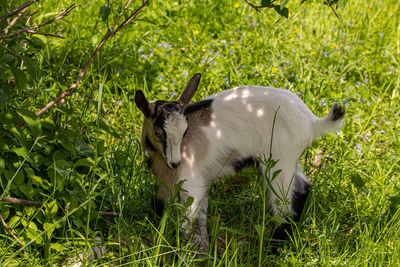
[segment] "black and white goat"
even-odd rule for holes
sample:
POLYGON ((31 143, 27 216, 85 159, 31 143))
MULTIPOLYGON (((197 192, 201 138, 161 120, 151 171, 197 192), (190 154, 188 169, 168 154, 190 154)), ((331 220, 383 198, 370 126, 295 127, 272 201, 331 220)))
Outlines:
POLYGON ((176 184, 183 181, 182 199, 191 196, 194 200, 187 214, 192 223, 196 219, 196 230, 193 237, 203 250, 208 250, 207 221, 206 217, 208 204, 206 192, 209 184, 216 178, 231 175, 245 167, 257 167, 264 178, 266 169, 264 163, 271 156, 277 162, 269 172, 280 172, 273 181, 269 181, 268 201, 274 215, 299 217, 304 204, 307 195, 310 184, 298 166, 298 162, 304 150, 314 140, 327 132, 339 129, 343 123, 344 111, 342 106, 336 104, 324 118, 317 118, 304 103, 294 94, 289 91, 259 86, 243 86, 224 91, 208 97, 200 102, 189 103, 197 89, 201 75, 196 73, 187 85, 178 101, 164 101, 148 102, 142 91, 137 91, 135 97, 136 104, 145 116, 142 131, 142 146, 149 167, 158 180, 159 187, 156 197, 165 203, 172 195, 176 184))

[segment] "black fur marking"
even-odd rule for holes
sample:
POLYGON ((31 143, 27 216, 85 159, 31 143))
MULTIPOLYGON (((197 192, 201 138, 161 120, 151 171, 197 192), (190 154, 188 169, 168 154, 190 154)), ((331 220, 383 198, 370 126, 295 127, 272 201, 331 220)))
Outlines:
POLYGON ((305 205, 308 197, 311 186, 311 184, 305 184, 305 188, 304 189, 305 193, 296 192, 293 192, 292 199, 292 207, 296 214, 293 219, 295 222, 299 222, 305 205))
POLYGON ((213 101, 213 99, 208 99, 210 100, 204 100, 190 104, 191 105, 188 105, 184 112, 184 114, 185 116, 191 113, 193 113, 197 111, 205 109, 210 108, 211 105, 213 101))
POLYGON ((257 168, 259 165, 259 161, 253 156, 249 156, 238 160, 233 163, 233 167, 235 171, 236 172, 237 172, 243 169, 248 167, 252 167, 257 168))
POLYGON ((331 117, 332 121, 335 121, 340 119, 344 117, 345 113, 345 107, 337 103, 336 102, 332 108, 332 115, 331 117))
POLYGON ((152 201, 152 207, 155 212, 158 216, 162 216, 163 213, 165 208, 165 204, 163 200, 162 200, 156 196, 153 196, 152 201))
POLYGON ((165 104, 167 101, 162 100, 158 100, 154 102, 155 107, 155 111, 153 115, 154 118, 158 113, 158 111, 161 105, 165 104))

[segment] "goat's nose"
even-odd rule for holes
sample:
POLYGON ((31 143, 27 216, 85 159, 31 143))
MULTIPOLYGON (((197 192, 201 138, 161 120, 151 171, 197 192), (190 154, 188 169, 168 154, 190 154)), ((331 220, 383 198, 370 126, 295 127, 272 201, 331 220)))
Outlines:
POLYGON ((179 166, 181 162, 180 161, 178 162, 171 162, 171 166, 174 170, 175 169, 179 166))

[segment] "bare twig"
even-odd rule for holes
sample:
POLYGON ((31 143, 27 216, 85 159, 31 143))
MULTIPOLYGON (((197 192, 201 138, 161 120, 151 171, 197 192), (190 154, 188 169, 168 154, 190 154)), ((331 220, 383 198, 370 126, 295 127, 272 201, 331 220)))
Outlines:
MULTIPOLYGON (((71 95, 76 89, 89 67, 100 50, 104 44, 109 38, 128 24, 132 21, 147 4, 150 0, 145 0, 141 6, 122 23, 117 29, 107 32, 98 46, 93 53, 91 57, 85 65, 83 69, 79 73, 75 83, 71 85, 67 91, 65 91, 57 97, 50 102, 44 107, 35 114, 39 116, 49 109, 57 103, 62 100, 66 97, 71 95)), ((113 26, 115 28, 115 22, 113 26)))
POLYGON ((5 27, 2 31, 2 33, 7 34, 8 30, 16 24, 18 20, 22 15, 22 13, 26 11, 29 8, 27 7, 26 7, 19 13, 18 14, 15 18, 14 17, 11 21, 8 26, 5 27))
POLYGON ((121 214, 117 212, 99 212, 99 216, 104 217, 112 217, 117 218, 121 216, 124 216, 124 214, 121 214))
POLYGON ((18 13, 24 9, 28 7, 34 3, 40 1, 38 0, 30 0, 19 7, 15 9, 9 13, 1 17, 0 18, 0 22, 1 22, 14 15, 18 13))
POLYGON ((39 207, 43 206, 43 203, 41 202, 25 200, 11 197, 1 197, 0 200, 1 202, 5 202, 9 203, 22 205, 29 206, 34 206, 39 207))
MULTIPOLYGON (((41 115, 52 107, 57 103, 59 103, 59 107, 61 107, 65 100, 65 97, 72 95, 76 89, 89 67, 100 50, 105 43, 110 37, 116 33, 121 30, 132 21, 149 2, 149 0, 145 0, 139 8, 134 12, 120 25, 115 29, 114 29, 118 21, 122 15, 122 11, 118 16, 116 21, 112 27, 112 30, 107 32, 98 46, 95 50, 90 58, 78 75, 75 83, 70 86, 68 90, 65 91, 51 101, 38 111, 36 113, 37 117, 41 115)), ((2 137, 7 136, 11 131, 6 131, 0 136, 2 137)), ((19 127, 25 125, 25 121, 24 121, 14 126, 19 127)), ((126 9, 131 2, 131 0, 129 0, 123 9, 126 9)))
MULTIPOLYGON (((18 238, 11 230, 6 223, 3 218, 1 214, 0 215, 0 219, 3 226, 8 233, 22 246, 24 246, 24 245, 18 238)), ((28 254, 24 248, 23 251, 26 257, 29 257, 28 254)))
POLYGON ((340 19, 333 6, 332 5, 331 1, 330 0, 326 0, 326 1, 330 7, 337 18, 340 19))
POLYGON ((31 26, 12 33, 0 36, 0 40, 1 40, 15 36, 22 33, 31 31, 36 29, 47 25, 63 18, 69 15, 70 13, 76 6, 75 4, 72 5, 64 10, 59 14, 52 19, 38 25, 31 26))
POLYGON ((245 0, 245 1, 247 4, 258 12, 260 12, 259 8, 260 9, 265 8, 272 8, 275 6, 271 4, 272 5, 266 6, 256 6, 249 1, 251 0, 245 0))
POLYGON ((31 30, 27 31, 32 34, 35 34, 47 36, 54 37, 58 38, 65 39, 65 37, 58 35, 47 33, 39 32, 31 30))

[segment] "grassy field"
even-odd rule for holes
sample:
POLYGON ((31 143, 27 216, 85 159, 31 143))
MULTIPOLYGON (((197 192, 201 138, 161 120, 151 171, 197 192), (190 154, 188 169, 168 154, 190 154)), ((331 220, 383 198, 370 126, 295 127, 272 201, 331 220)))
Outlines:
MULTIPOLYGON (((51 203, 56 199, 58 207, 51 223, 55 225, 50 234, 41 211, 31 207, 16 207, 10 204, 0 204, 6 222, 22 241, 29 257, 24 256, 20 245, 4 230, 0 229, 0 262, 6 265, 58 265, 80 255, 84 257, 97 244, 93 239, 99 237, 110 252, 103 257, 86 263, 95 265, 182 266, 200 264, 208 266, 339 265, 398 265, 400 256, 400 139, 399 135, 400 123, 400 3, 396 0, 368 1, 354 0, 343 10, 338 11, 340 19, 336 18, 330 8, 319 3, 290 3, 290 19, 284 19, 271 10, 265 9, 258 14, 243 1, 154 1, 144 9, 135 22, 110 39, 93 63, 76 93, 69 98, 57 127, 65 129, 82 125, 80 135, 89 136, 96 153, 90 158, 96 164, 77 179, 80 190, 74 191, 75 200, 66 201, 61 197, 67 193, 54 185, 51 174, 43 174, 42 179, 49 181, 49 193, 33 195, 32 199, 51 203), (165 216, 158 218, 152 213, 151 200, 155 187, 153 177, 145 167, 140 149, 140 132, 142 117, 133 100, 136 90, 143 90, 149 99, 176 99, 191 76, 199 71, 203 76, 195 100, 238 85, 270 85, 297 93, 316 115, 324 117, 334 102, 343 102, 346 107, 346 126, 336 135, 328 135, 307 149, 301 161, 306 173, 313 184, 307 207, 291 239, 273 254, 269 245, 275 218, 263 216, 262 178, 250 170, 216 183, 210 187, 209 214, 210 252, 196 258, 195 248, 180 235, 178 229, 182 215, 170 206, 165 216), (98 217, 99 210, 122 212, 128 216, 116 218, 98 217), (71 202, 74 209, 63 208, 71 202), (105 126, 91 122, 102 120, 105 126)), ((108 29, 99 14, 100 7, 108 1, 77 1, 78 6, 72 15, 60 22, 49 25, 45 31, 66 35, 65 40, 39 36, 45 45, 40 49, 40 79, 31 85, 29 94, 19 96, 34 112, 69 87, 108 29)), ((40 11, 33 22, 40 22, 74 2, 69 0, 57 1, 42 1, 40 11)), ((110 1, 114 13, 118 10, 119 1, 110 1)), ((11 191, 7 191, 2 181, 3 195, 14 196, 11 191)), ((80 166, 75 164, 65 176, 80 166)))

